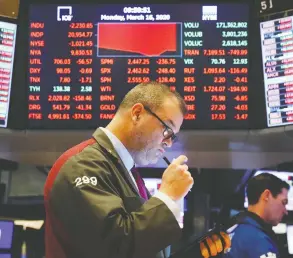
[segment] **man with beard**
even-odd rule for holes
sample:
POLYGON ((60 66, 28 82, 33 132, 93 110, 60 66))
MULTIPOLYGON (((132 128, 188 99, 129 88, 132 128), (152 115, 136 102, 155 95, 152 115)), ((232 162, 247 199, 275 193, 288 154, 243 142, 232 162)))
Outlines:
POLYGON ((168 86, 153 82, 136 86, 125 96, 115 116, 106 128, 98 128, 94 133, 92 138, 70 149, 61 156, 52 167, 45 185, 46 229, 46 258, 152 258, 157 257, 164 258, 168 257, 166 247, 178 240, 181 232, 178 222, 180 215, 180 210, 176 202, 186 196, 193 184, 193 180, 186 164, 187 158, 183 155, 174 160, 164 172, 161 185, 158 193, 152 197, 148 193, 135 166, 142 166, 156 163, 163 155, 166 148, 171 147, 177 133, 180 129, 185 114, 187 110, 184 102, 178 93, 172 92, 168 86))
POLYGON ((241 213, 234 218, 236 225, 231 232, 230 236, 232 240, 231 247, 224 256, 226 258, 279 258, 280 256, 277 244, 277 240, 272 227, 278 225, 282 220, 284 215, 287 215, 286 205, 288 204, 288 190, 290 186, 285 182, 273 175, 268 173, 263 173, 249 180, 247 187, 247 194, 249 206, 247 212, 241 213))

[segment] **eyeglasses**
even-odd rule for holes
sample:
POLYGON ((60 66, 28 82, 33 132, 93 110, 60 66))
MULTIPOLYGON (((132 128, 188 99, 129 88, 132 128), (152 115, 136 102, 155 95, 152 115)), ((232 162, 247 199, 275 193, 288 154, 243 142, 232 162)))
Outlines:
POLYGON ((153 112, 146 106, 144 106, 145 110, 158 119, 162 124, 165 128, 163 132, 163 136, 165 140, 170 139, 171 139, 173 143, 174 142, 177 140, 177 137, 172 129, 158 116, 153 112))

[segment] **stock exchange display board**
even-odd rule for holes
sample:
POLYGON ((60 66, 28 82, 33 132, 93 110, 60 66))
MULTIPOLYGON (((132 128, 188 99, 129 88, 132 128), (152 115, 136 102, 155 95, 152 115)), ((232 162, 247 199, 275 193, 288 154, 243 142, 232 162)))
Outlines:
POLYGON ((265 91, 267 118, 267 123, 268 127, 279 126, 293 124, 293 39, 292 26, 293 17, 288 17, 262 22, 260 25, 261 38, 262 54, 264 77, 265 91))
POLYGON ((16 38, 17 25, 13 23, 8 22, 0 21, 0 127, 6 128, 8 123, 9 110, 10 102, 10 98, 12 79, 14 63, 15 46, 16 38))
POLYGON ((189 129, 244 128, 248 127, 249 59, 249 6, 245 4, 223 4, 213 5, 191 4, 154 4, 148 5, 106 4, 81 4, 75 5, 31 4, 29 8, 29 36, 27 89, 28 93, 28 110, 29 128, 64 129, 75 128, 84 129, 105 126, 113 117, 123 97, 131 88, 140 83, 155 81, 166 84, 172 89, 176 89, 185 99, 189 112, 184 121, 184 127, 189 129))

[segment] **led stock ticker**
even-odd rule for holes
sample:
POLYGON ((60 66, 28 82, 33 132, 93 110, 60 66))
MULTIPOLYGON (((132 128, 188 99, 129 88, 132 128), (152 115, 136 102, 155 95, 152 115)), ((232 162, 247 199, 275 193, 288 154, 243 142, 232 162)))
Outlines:
POLYGON ((260 24, 261 31, 262 49, 263 64, 265 88, 267 117, 267 123, 269 127, 292 124, 293 122, 293 44, 292 21, 292 17, 287 17, 270 21, 264 22, 260 24))
POLYGON ((15 45, 17 25, 12 23, 4 22, 0 22, 0 127, 7 127, 9 110, 10 97, 12 77, 13 68, 14 60, 15 45))
POLYGON ((32 5, 30 9, 29 38, 28 115, 30 128, 94 128, 99 125, 104 126, 113 118, 123 97, 131 88, 140 83, 154 81, 166 84, 173 90, 177 90, 185 99, 189 111, 184 120, 184 128, 244 128, 248 126, 248 94, 249 90, 248 71, 248 30, 249 6, 236 4, 209 6, 195 4, 134 6, 116 5, 84 5, 61 7, 54 5, 32 5), (44 10, 51 15, 41 16, 37 15, 44 10))

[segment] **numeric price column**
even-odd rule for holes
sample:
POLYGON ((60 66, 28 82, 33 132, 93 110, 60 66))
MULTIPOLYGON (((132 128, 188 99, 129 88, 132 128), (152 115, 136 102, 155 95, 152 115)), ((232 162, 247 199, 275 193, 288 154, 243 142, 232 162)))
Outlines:
POLYGON ((52 86, 52 94, 49 94, 48 98, 48 102, 51 103, 51 109, 48 115, 48 119, 53 120, 70 120, 70 113, 71 105, 70 107, 71 94, 70 96, 71 88, 71 59, 67 58, 54 58, 53 61, 54 67, 56 67, 56 73, 58 80, 57 84, 52 86))
POLYGON ((72 110, 72 120, 93 120, 93 68, 92 69, 94 50, 94 45, 95 27, 93 23, 87 22, 81 23, 70 23, 70 30, 68 35, 70 51, 72 62, 76 65, 77 69, 77 77, 73 78, 72 91, 72 99, 73 103, 72 110))
POLYGON ((233 109, 231 114, 235 120, 248 120, 248 31, 247 22, 228 22, 226 23, 218 23, 219 27, 218 28, 222 30, 222 46, 225 48, 230 61, 230 67, 228 70, 228 78, 230 78, 228 90, 231 94, 229 99, 230 105, 233 109))
POLYGON ((45 44, 44 38, 44 34, 45 23, 31 22, 30 27, 31 33, 30 31, 29 52, 29 85, 28 108, 28 119, 33 120, 43 120, 42 114, 41 99, 41 76, 42 62, 42 58, 41 58, 45 44))
POLYGON ((150 58, 128 58, 127 61, 127 65, 126 67, 127 71, 125 71, 127 75, 127 83, 134 86, 141 83, 146 83, 150 81, 151 80, 150 73, 151 73, 150 68, 150 58))
POLYGON ((227 108, 227 98, 226 94, 227 90, 226 83, 227 83, 226 72, 226 51, 223 49, 204 49, 203 54, 209 61, 209 67, 203 68, 203 75, 212 79, 212 82, 203 86, 202 89, 204 93, 210 96, 210 119, 214 121, 219 121, 228 119, 226 114, 227 108))
POLYGON ((159 58, 155 60, 156 64, 154 67, 157 67, 155 73, 155 80, 158 82, 166 85, 169 86, 172 91, 176 91, 176 85, 175 87, 176 81, 176 75, 175 77, 176 71, 176 64, 177 62, 175 58, 159 58))

